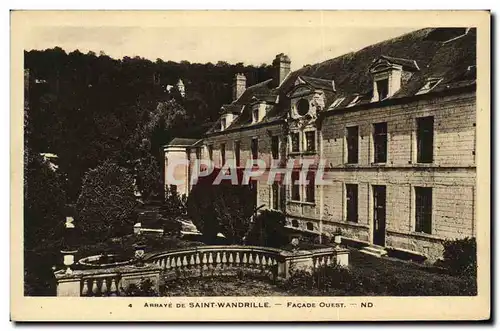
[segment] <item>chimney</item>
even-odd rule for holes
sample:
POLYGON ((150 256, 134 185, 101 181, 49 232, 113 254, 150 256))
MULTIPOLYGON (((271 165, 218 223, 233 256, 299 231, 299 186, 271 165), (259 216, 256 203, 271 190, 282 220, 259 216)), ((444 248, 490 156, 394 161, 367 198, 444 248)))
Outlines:
POLYGON ((233 101, 237 100, 244 92, 246 89, 246 78, 244 74, 236 74, 234 79, 233 86, 233 101))
POLYGON ((274 82, 276 86, 279 86, 284 80, 290 72, 290 66, 291 62, 289 57, 283 53, 281 53, 277 55, 273 61, 274 77, 274 82))

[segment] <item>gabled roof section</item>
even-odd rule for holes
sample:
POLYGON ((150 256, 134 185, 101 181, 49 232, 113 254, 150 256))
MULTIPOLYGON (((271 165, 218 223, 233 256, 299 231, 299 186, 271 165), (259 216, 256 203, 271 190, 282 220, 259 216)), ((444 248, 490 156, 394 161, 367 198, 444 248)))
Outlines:
POLYGON ((419 71, 420 69, 416 61, 415 60, 400 58, 392 57, 384 55, 383 55, 379 57, 379 59, 383 59, 387 61, 392 64, 400 65, 401 66, 403 70, 412 72, 419 71))
POLYGON ((299 76, 300 80, 301 79, 307 84, 314 88, 328 91, 332 91, 335 92, 335 84, 333 80, 330 80, 318 78, 307 76, 299 76))
POLYGON ((221 107, 221 111, 220 114, 225 114, 229 113, 236 114, 240 114, 243 107, 244 106, 240 104, 236 104, 232 103, 233 104, 226 104, 221 107))
POLYGON ((199 139, 193 138, 174 138, 164 147, 187 147, 191 146, 196 143, 199 139))

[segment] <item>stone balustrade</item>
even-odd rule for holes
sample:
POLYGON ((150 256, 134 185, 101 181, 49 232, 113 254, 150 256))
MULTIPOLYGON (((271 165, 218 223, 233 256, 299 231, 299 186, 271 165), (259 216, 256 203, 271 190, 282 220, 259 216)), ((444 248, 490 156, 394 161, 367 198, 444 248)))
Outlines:
POLYGON ((146 254, 143 259, 144 264, 139 266, 132 263, 113 267, 84 269, 68 273, 63 270, 57 271, 55 275, 57 282, 57 296, 119 296, 124 295, 127 288, 132 284, 138 285, 141 281, 147 279, 151 281, 155 291, 159 291, 160 282, 181 278, 234 275, 240 272, 249 272, 274 279, 280 278, 285 279, 289 277, 292 270, 304 269, 312 271, 319 267, 335 263, 342 266, 347 266, 349 253, 347 249, 332 247, 310 250, 286 251, 274 248, 251 246, 229 246, 204 246, 146 254))
POLYGON ((57 283, 57 296, 89 297, 108 296, 123 296, 130 285, 133 284, 138 285, 143 280, 151 280, 154 290, 159 293, 160 275, 160 268, 153 264, 145 264, 142 266, 137 266, 133 264, 128 265, 105 268, 99 268, 78 270, 74 270, 69 274, 62 270, 55 272, 55 276, 57 283))

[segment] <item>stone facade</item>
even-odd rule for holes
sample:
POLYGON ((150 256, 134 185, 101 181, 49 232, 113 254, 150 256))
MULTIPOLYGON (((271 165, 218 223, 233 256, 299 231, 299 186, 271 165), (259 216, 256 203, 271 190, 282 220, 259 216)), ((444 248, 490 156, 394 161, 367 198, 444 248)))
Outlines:
MULTIPOLYGON (((376 245, 426 256, 433 261, 441 256, 443 240, 475 236, 476 160, 475 30, 443 28, 422 30, 366 48, 358 52, 288 73, 290 58, 280 53, 274 61, 276 79, 250 86, 232 103, 223 107, 235 114, 231 124, 222 128, 218 121, 201 142, 187 152, 192 167, 196 158, 209 158, 210 149, 215 167, 222 167, 223 152, 225 160, 235 159, 235 147, 240 146, 240 166, 252 158, 252 140, 258 139, 258 158, 270 166, 272 159, 273 136, 279 140, 279 158, 283 164, 292 159, 310 159, 324 162, 324 185, 297 186, 292 197, 292 186, 279 185, 279 209, 285 213, 289 227, 316 234, 332 234, 340 230, 344 238, 365 245, 376 245), (440 38, 454 34, 459 36, 444 44, 440 38), (426 52, 417 52, 416 44, 425 42, 426 52), (255 105, 264 110, 255 117, 253 112, 255 105), (379 55, 388 52, 391 56, 379 55)), ((265 204, 265 208, 275 208, 276 191, 265 181, 259 180, 257 187, 257 205, 265 204)))

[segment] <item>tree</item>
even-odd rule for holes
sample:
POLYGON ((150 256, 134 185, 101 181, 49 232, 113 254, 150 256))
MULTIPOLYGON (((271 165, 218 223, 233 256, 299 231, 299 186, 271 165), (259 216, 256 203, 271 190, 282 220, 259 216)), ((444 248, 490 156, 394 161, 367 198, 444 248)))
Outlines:
POLYGON ((202 232, 205 238, 209 242, 213 242, 220 231, 231 244, 242 244, 243 240, 251 225, 251 220, 255 207, 253 203, 252 204, 254 192, 249 185, 232 185, 228 180, 224 180, 218 185, 212 185, 214 179, 218 171, 214 171, 212 175, 200 178, 198 182, 191 191, 188 197, 188 214, 200 232, 202 232))
POLYGON ((33 153, 30 149, 26 149, 27 161, 25 165, 24 188, 24 245, 26 249, 44 248, 53 246, 55 242, 59 241, 62 227, 65 219, 64 210, 65 212, 66 196, 63 189, 64 181, 61 175, 54 171, 48 164, 39 154, 33 153))
POLYGON ((25 148, 24 179, 24 215, 23 219, 24 229, 24 283, 25 295, 50 295, 54 285, 51 267, 59 262, 62 239, 62 235, 64 228, 66 195, 63 189, 64 180, 62 176, 53 170, 38 153, 34 153, 31 149, 25 148))
POLYGON ((134 210, 136 203, 134 194, 133 177, 126 169, 107 160, 105 163, 94 169, 89 170, 85 175, 81 193, 77 201, 78 222, 85 237, 104 240, 116 235, 121 235, 131 232, 134 221, 134 210))

